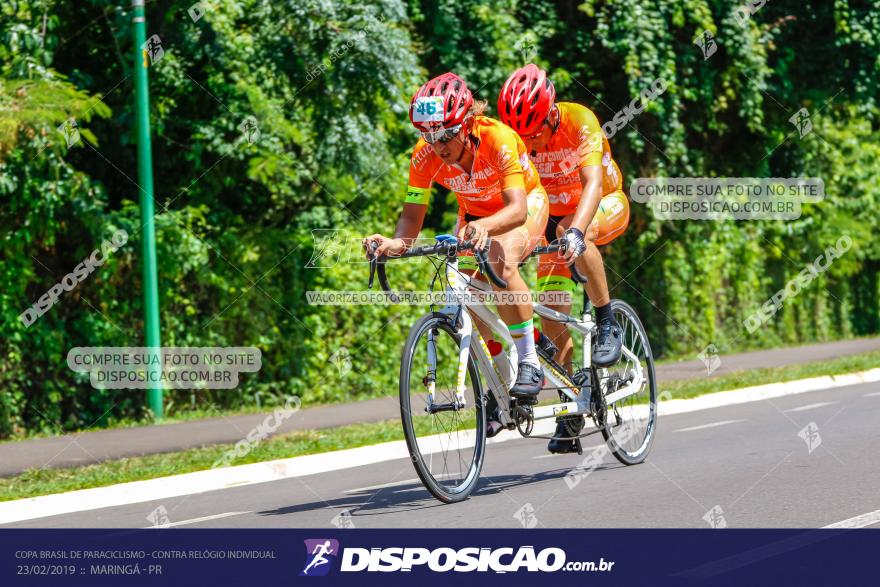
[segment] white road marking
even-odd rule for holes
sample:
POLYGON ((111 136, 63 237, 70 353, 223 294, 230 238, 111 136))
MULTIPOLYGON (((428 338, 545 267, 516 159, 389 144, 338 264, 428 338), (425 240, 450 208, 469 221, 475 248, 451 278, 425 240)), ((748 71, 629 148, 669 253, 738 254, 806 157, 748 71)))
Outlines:
POLYGON ((783 410, 783 412, 788 413, 805 411, 827 406, 834 405, 840 402, 836 401, 831 402, 820 402, 806 405, 794 408, 783 410))
POLYGON ((880 391, 876 392, 874 392, 866 394, 862 397, 876 397, 880 396, 880 391))
POLYGON ((217 519, 246 514, 252 512, 229 512, 225 513, 207 516, 203 517, 164 524, 157 526, 148 526, 143 529, 162 529, 186 525, 217 519))
MULTIPOLYGON (((417 478, 409 479, 382 484, 346 490, 341 493, 349 494, 362 492, 393 487, 401 485, 416 483, 421 487, 421 481, 417 478)), ((437 477, 442 477, 438 475, 437 477)))
POLYGON ((880 510, 874 511, 851 518, 823 527, 829 529, 838 529, 842 528, 846 529, 863 528, 880 522, 880 510))
POLYGON ((690 399, 674 399, 660 402, 658 411, 661 416, 669 414, 682 413, 752 402, 805 393, 880 381, 880 367, 870 370, 856 373, 836 376, 825 376, 779 383, 768 384, 735 390, 712 393, 690 399))
MULTIPOLYGON (((383 462, 410 458, 405 441, 401 440, 375 445, 251 464, 219 468, 167 477, 22 499, 0 502, 0 525, 75 512, 95 510, 153 501, 223 489, 230 485, 244 486, 336 471, 383 462)), ((714 393, 691 399, 677 399, 660 402, 659 415, 686 413, 798 394, 880 381, 880 368, 841 376, 827 376, 714 393)), ((505 431, 486 442, 490 445, 522 439, 516 431, 505 431)), ((533 434, 547 435, 555 429, 553 417, 536 423, 533 434)), ((431 448, 436 452, 444 449, 438 440, 431 448)), ((467 436, 473 442, 472 434, 467 436)))
POLYGON ((736 419, 734 420, 725 420, 706 424, 702 425, 684 428, 675 430, 674 432, 686 432, 699 430, 717 427, 731 424, 746 421, 743 419, 736 419))

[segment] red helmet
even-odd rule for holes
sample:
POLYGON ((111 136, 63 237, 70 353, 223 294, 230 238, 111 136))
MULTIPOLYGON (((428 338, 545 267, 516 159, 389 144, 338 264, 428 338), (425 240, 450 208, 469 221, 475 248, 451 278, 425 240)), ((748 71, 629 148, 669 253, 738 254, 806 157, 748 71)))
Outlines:
POLYGON ((547 77, 545 72, 532 63, 528 65, 515 71, 506 81, 500 93, 497 105, 500 119, 522 136, 528 136, 536 134, 540 129, 547 117, 554 103, 555 95, 555 89, 552 83, 547 77))
POLYGON ((424 132, 437 130, 441 128, 448 128, 462 123, 473 103, 473 97, 465 82, 456 74, 449 72, 434 78, 423 85, 412 98, 409 113, 412 124, 419 130, 424 132))

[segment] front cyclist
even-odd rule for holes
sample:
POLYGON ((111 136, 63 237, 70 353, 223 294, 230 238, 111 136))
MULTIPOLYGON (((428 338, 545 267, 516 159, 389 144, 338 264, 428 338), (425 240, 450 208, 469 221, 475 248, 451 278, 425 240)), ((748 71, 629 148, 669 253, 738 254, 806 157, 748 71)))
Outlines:
MULTIPOLYGON (((422 134, 412 154, 407 195, 393 239, 376 233, 363 240, 368 252, 371 240, 378 243, 377 255, 399 256, 409 248, 421 230, 430 196, 432 182, 439 183, 455 193, 459 203, 457 235, 461 241, 473 241, 478 249, 485 249, 488 237, 492 237, 488 258, 496 273, 509 283, 506 291, 526 294, 518 297, 528 300, 530 293, 519 272, 518 265, 543 237, 549 212, 547 197, 520 137, 508 127, 493 119, 483 116, 484 102, 475 103, 464 81, 454 73, 446 73, 425 83, 411 99, 410 120, 422 134)), ((533 333, 533 309, 530 303, 498 304, 498 313, 507 325, 516 347, 519 360, 517 376, 511 395, 522 398, 535 398, 545 380, 535 349, 533 333)), ((460 259, 460 269, 466 265, 460 259)))
MULTIPOLYGON (((568 255, 542 255, 539 261, 538 284, 540 292, 559 291, 571 292, 575 286, 567 265, 575 258, 579 269, 587 278, 585 290, 596 310, 598 334, 592 354, 592 364, 602 367, 613 365, 620 357, 622 344, 620 328, 613 315, 602 257, 596 245, 606 245, 623 233, 629 221, 629 205, 622 188, 622 175, 611 155, 609 143, 592 111, 576 103, 555 102, 555 88, 544 72, 532 63, 512 73, 504 85, 498 99, 499 117, 523 138, 550 198, 550 218, 545 231, 548 243, 562 236, 569 244, 568 255)), ((570 364, 573 348, 570 334, 563 324, 544 320, 543 329, 559 349, 557 360, 566 367, 570 364)), ((575 450, 574 441, 560 441, 553 439, 548 448, 553 452, 568 452, 575 450)), ((567 314, 572 307, 569 303, 547 305, 567 314)), ((566 436, 564 421, 559 420, 556 436, 566 436)))

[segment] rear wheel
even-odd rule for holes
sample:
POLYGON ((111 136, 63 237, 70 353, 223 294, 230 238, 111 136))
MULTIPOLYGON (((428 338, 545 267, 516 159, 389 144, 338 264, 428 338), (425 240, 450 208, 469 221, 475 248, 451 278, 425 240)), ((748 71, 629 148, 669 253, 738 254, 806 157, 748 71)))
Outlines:
POLYGON ((465 500, 477 484, 485 453, 485 411, 478 368, 473 358, 469 356, 465 377, 465 391, 462 402, 457 402, 456 389, 459 364, 459 344, 461 337, 453 328, 449 319, 445 314, 433 313, 421 318, 412 328, 404 347, 400 376, 400 401, 401 415, 407 446, 418 476, 432 495, 443 502, 450 503, 465 500), (433 405, 446 407, 442 411, 427 412, 430 377, 434 383, 433 405))
POLYGON ((646 332, 635 311, 622 300, 612 300, 612 310, 622 332, 622 344, 631 354, 624 353, 618 363, 609 368, 597 369, 599 384, 604 397, 634 380, 635 374, 640 370, 642 374, 642 382, 637 392, 605 407, 601 431, 613 455, 623 464, 630 465, 641 463, 646 458, 654 439, 657 420, 657 393, 653 357, 646 332))

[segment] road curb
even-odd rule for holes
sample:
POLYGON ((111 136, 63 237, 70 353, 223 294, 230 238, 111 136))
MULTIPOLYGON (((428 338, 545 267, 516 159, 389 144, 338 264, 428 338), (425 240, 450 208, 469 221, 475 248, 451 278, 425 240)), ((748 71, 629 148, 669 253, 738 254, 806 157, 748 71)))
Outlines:
POLYGON ((778 383, 766 384, 727 391, 715 392, 687 399, 674 399, 660 402, 659 415, 682 413, 752 402, 819 390, 876 382, 880 381, 880 367, 870 370, 833 376, 823 376, 778 383))

